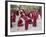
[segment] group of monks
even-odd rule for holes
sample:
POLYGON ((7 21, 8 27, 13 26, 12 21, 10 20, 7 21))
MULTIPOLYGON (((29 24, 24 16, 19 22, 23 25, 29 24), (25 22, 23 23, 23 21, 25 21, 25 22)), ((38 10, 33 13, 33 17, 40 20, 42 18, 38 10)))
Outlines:
POLYGON ((25 30, 28 30, 28 26, 29 26, 29 24, 32 24, 33 27, 36 27, 37 26, 37 23, 36 24, 38 16, 41 14, 39 13, 38 9, 35 9, 31 11, 25 10, 24 9, 19 9, 19 10, 11 10, 11 13, 10 13, 11 27, 12 27, 12 22, 16 22, 16 16, 19 16, 19 20, 18 20, 18 27, 22 27, 23 26, 23 22, 25 22, 24 26, 25 25, 25 30), (22 19, 24 19, 22 20, 22 19), (24 20, 24 21, 23 21, 24 20))

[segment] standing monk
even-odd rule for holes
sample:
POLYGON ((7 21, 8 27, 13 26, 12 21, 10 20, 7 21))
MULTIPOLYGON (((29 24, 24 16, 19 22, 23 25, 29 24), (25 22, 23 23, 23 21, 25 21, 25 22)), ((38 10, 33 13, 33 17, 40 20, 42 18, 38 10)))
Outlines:
POLYGON ((36 24, 39 13, 38 10, 34 10, 30 13, 30 17, 32 21, 33 26, 36 27, 36 24))
POLYGON ((24 12, 21 12, 21 17, 24 19, 25 23, 25 30, 28 30, 28 16, 27 18, 28 14, 27 15, 23 9, 22 11, 24 12))
POLYGON ((16 12, 17 11, 11 10, 10 17, 11 23, 11 27, 13 27, 12 23, 16 21, 15 18, 16 20, 16 12))

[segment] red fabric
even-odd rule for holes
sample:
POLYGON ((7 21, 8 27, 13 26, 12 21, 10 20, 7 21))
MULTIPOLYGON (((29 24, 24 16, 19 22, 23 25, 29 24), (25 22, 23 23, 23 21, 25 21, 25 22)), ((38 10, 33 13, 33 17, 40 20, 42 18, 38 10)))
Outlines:
POLYGON ((15 12, 13 11, 12 10, 11 14, 10 18, 11 16, 11 21, 14 22, 15 22, 16 16, 15 12))
POLYGON ((28 19, 24 12, 22 13, 21 14, 21 19, 22 17, 25 21, 25 30, 29 29, 28 28, 28 24, 29 25, 28 19))
POLYGON ((28 20, 25 20, 25 30, 28 30, 28 26, 29 24, 28 20))
POLYGON ((38 17, 38 12, 33 12, 33 11, 29 14, 31 14, 30 17, 33 21, 32 22, 34 26, 36 25, 36 21, 38 17), (31 17, 31 15, 32 15, 32 16, 31 17))
POLYGON ((22 17, 25 21, 25 30, 28 30, 28 26, 29 24, 28 19, 26 15, 22 15, 24 16, 22 17))
POLYGON ((22 26, 22 22, 24 22, 20 19, 19 18, 18 25, 19 27, 22 26))

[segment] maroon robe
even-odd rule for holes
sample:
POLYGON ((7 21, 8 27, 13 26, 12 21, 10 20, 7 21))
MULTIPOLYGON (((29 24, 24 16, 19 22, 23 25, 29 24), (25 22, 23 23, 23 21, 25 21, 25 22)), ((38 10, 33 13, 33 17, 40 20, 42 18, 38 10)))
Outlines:
POLYGON ((35 25, 36 27, 36 21, 38 17, 39 12, 38 14, 38 12, 33 12, 33 10, 30 14, 30 17, 32 21, 34 27, 35 25))
POLYGON ((16 16, 16 12, 15 11, 11 11, 11 17, 10 15, 11 19, 10 17, 11 21, 11 22, 15 22, 16 16))
POLYGON ((24 14, 23 12, 21 17, 25 20, 25 30, 28 30, 28 26, 29 24, 27 16, 26 17, 25 12, 24 14))
POLYGON ((10 17, 11 28, 12 26, 13 28, 12 23, 13 22, 17 21, 15 20, 16 18, 16 13, 15 12, 17 11, 11 10, 10 17))
POLYGON ((19 17, 18 23, 18 27, 24 26, 22 24, 22 22, 23 22, 19 17))

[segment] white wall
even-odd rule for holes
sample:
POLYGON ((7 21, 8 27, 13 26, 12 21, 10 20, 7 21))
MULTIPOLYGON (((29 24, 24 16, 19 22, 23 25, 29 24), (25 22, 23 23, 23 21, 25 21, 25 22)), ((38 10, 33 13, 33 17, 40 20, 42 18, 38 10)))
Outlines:
MULTIPOLYGON (((0 37, 4 37, 5 34, 5 0, 0 0, 0 37)), ((29 36, 19 36, 19 37, 46 37, 46 34, 45 35, 29 35, 29 36)), ((17 1, 31 1, 32 2, 33 1, 33 2, 46 2, 46 0, 17 0, 17 1)), ((17 36, 12 36, 12 37, 17 37, 17 36)), ((46 17, 45 17, 46 20, 46 17)), ((45 13, 46 14, 46 13, 45 13)), ((46 16, 46 15, 45 15, 46 16)), ((46 26, 46 25, 45 25, 46 26)))

